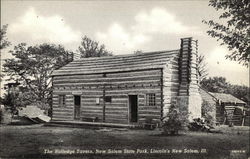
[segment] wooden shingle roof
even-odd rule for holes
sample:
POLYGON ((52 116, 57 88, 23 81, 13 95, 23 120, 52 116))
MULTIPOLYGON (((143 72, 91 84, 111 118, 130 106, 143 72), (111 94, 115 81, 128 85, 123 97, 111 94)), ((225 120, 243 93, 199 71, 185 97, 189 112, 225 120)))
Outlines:
POLYGON ((245 102, 237 98, 230 94, 222 93, 213 93, 209 92, 218 100, 219 100, 224 103, 238 103, 245 104, 245 102))
POLYGON ((141 70, 148 69, 163 68, 172 58, 177 57, 178 57, 180 50, 172 50, 170 51, 166 51, 154 52, 135 54, 125 55, 111 56, 101 57, 87 58, 76 60, 58 69, 53 72, 52 76, 68 75, 81 74, 87 74, 102 73, 115 72, 128 71, 141 70))

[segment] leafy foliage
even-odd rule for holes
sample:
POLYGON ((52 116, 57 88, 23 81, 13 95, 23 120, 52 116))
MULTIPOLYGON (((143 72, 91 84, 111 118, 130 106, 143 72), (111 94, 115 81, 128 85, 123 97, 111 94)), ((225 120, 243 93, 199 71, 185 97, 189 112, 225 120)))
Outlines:
POLYGON ((193 121, 189 123, 188 128, 190 129, 188 130, 195 131, 200 131, 211 132, 211 129, 215 128, 211 125, 211 124, 206 121, 203 120, 199 118, 195 118, 197 119, 193 119, 193 121))
POLYGON ((9 111, 10 109, 11 114, 13 114, 17 111, 17 107, 21 107, 22 106, 24 101, 22 99, 20 96, 21 95, 17 92, 13 92, 5 94, 1 100, 1 104, 5 105, 5 106, 9 111))
POLYGON ((112 56, 112 53, 108 51, 105 49, 105 45, 100 45, 99 42, 94 41, 88 37, 86 36, 85 35, 82 39, 81 44, 81 46, 79 46, 78 50, 80 54, 81 59, 82 58, 95 57, 108 56, 112 56))
POLYGON ((215 110, 215 109, 214 105, 212 105, 208 102, 204 100, 202 102, 201 113, 202 111, 202 116, 205 120, 206 122, 213 125, 215 121, 213 120, 215 120, 212 115, 212 114, 215 110))
POLYGON ((250 91, 249 87, 240 85, 231 85, 231 83, 229 87, 231 88, 228 90, 228 93, 233 95, 238 98, 248 103, 249 105, 250 103, 250 91))
POLYGON ((166 117, 165 116, 163 122, 162 126, 165 134, 169 134, 174 135, 179 133, 177 132, 185 127, 183 126, 186 126, 188 122, 188 111, 182 110, 181 107, 179 100, 178 100, 174 102, 173 101, 169 109, 169 111, 166 117))
POLYGON ((210 92, 225 93, 228 91, 228 87, 229 83, 225 80, 227 79, 223 77, 209 77, 207 80, 207 78, 202 80, 201 83, 201 87, 210 92))
POLYGON ((248 0, 232 0, 228 1, 222 0, 210 0, 209 6, 210 6, 214 7, 217 11, 222 10, 223 12, 219 17, 222 23, 219 23, 212 20, 207 21, 203 20, 203 23, 207 24, 212 29, 207 31, 208 35, 212 37, 217 39, 217 41, 222 40, 221 45, 225 45, 229 48, 228 49, 232 51, 233 52, 225 57, 235 61, 238 61, 244 65, 248 66, 249 57, 250 49, 250 1, 248 0), (227 24, 223 24, 224 21, 227 24))
POLYGON ((249 102, 249 87, 246 86, 236 85, 231 84, 225 80, 227 79, 223 77, 209 77, 211 78, 206 78, 201 81, 201 87, 210 92, 221 93, 226 93, 231 94, 236 97, 246 102, 249 102))
POLYGON ((0 34, 0 50, 1 50, 9 46, 10 44, 10 42, 8 40, 6 36, 7 30, 8 25, 4 25, 1 27, 0 34))
POLYGON ((62 46, 58 46, 51 44, 43 44, 35 46, 31 46, 27 47, 27 44, 22 43, 14 47, 14 50, 10 51, 10 52, 15 58, 5 60, 3 67, 4 72, 13 80, 13 79, 21 83, 21 86, 27 89, 20 90, 24 96, 28 94, 30 95, 22 98, 28 97, 31 101, 39 101, 47 104, 52 90, 51 85, 52 80, 50 75, 52 74, 53 70, 57 69, 63 66, 73 60, 73 53, 65 50, 62 46))
MULTIPOLYGON (((7 47, 11 44, 8 40, 6 36, 7 30, 8 25, 4 25, 1 27, 0 34, 0 55, 1 53, 2 55, 2 51, 1 50, 7 47)), ((1 69, 0 70, 1 74, 0 72, 0 82, 1 82, 4 76, 4 75, 1 71, 1 69)), ((0 56, 1 58, 1 55, 0 56)), ((1 66, 0 67, 1 68, 1 66)))

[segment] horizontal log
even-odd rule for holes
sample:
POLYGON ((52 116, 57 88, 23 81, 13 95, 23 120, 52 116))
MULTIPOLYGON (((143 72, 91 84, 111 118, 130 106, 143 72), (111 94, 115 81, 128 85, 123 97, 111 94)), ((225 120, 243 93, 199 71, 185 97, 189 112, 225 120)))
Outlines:
POLYGON ((127 111, 128 109, 128 107, 106 107, 106 111, 127 111))
POLYGON ((61 109, 55 108, 57 109, 53 108, 53 112, 73 112, 73 109, 61 109))
POLYGON ((116 112, 127 112, 127 114, 129 109, 128 108, 118 109, 107 109, 106 107, 105 112, 111 112, 109 113, 116 112))
MULTIPOLYGON (((115 101, 110 102, 112 103, 106 103, 108 102, 104 103, 108 106, 110 105, 111 106, 127 106, 128 102, 127 104, 127 101, 123 102, 115 101)), ((94 106, 95 107, 99 107, 103 105, 103 102, 100 102, 100 104, 96 104, 95 102, 90 102, 88 103, 82 103, 81 106, 84 107, 88 106, 93 107, 94 106)))
MULTIPOLYGON (((128 99, 122 98, 118 99, 120 98, 115 99, 115 98, 110 99, 112 100, 110 104, 110 102, 105 102, 108 106, 108 104, 121 105, 127 105, 128 101, 127 103, 128 99)), ((94 106, 103 105, 103 101, 100 101, 98 105, 96 102, 97 101, 92 100, 94 101, 89 100, 87 101, 82 101, 81 105, 83 106, 92 105, 94 106)))
MULTIPOLYGON (((142 92, 132 91, 131 92, 127 91, 128 92, 120 92, 124 94, 118 94, 120 93, 119 92, 109 92, 106 93, 106 96, 112 96, 112 102, 115 101, 127 101, 130 94, 133 95, 139 95, 140 93, 140 96, 142 92)), ((96 98, 99 98, 100 100, 100 104, 102 100, 102 97, 104 96, 96 95, 82 95, 81 97, 81 101, 84 102, 96 102, 96 98)), ((143 95, 144 97, 138 98, 140 100, 144 100, 145 98, 146 93, 147 94, 149 93, 153 93, 157 96, 155 97, 160 99, 160 93, 161 93, 158 89, 157 91, 159 92, 151 91, 146 91, 142 93, 144 93, 143 95)), ((72 102, 73 104, 73 100, 67 100, 69 101, 65 101, 70 103, 72 102)), ((52 100, 56 103, 58 103, 58 100, 52 100)))
POLYGON ((66 116, 58 114, 57 115, 53 114, 52 117, 52 119, 73 119, 73 116, 66 116))
MULTIPOLYGON (((121 103, 125 103, 127 101, 128 97, 127 95, 121 94, 106 94, 106 96, 112 96, 112 102, 119 103, 119 102, 121 103)), ((90 96, 82 96, 82 103, 89 103, 87 102, 95 103, 97 98, 98 100, 99 98, 99 102, 102 103, 103 101, 103 96, 99 96, 93 97, 92 95, 90 96)))
POLYGON ((101 114, 103 112, 102 109, 83 109, 80 111, 84 114, 89 113, 100 113, 101 114))
POLYGON ((54 85, 58 84, 71 83, 92 83, 105 82, 109 82, 126 81, 136 81, 141 80, 139 81, 148 80, 153 80, 157 79, 156 80, 161 78, 161 76, 160 74, 156 75, 158 74, 153 74, 151 75, 134 76, 126 77, 119 77, 108 78, 106 77, 102 78, 82 79, 76 79, 72 78, 70 79, 66 79, 54 80, 53 83, 54 85))
MULTIPOLYGON (((133 92, 131 93, 135 92, 139 94, 151 91, 160 91, 160 85, 156 86, 150 86, 150 84, 144 85, 146 84, 138 84, 134 87, 133 87, 129 85, 131 87, 129 87, 125 85, 120 85, 115 88, 112 85, 112 88, 108 87, 105 88, 106 91, 121 92, 128 93, 133 92), (142 91, 144 92, 141 92, 142 91)), ((53 91, 54 95, 67 95, 65 94, 71 95, 71 98, 73 98, 72 92, 75 91, 81 91, 83 95, 94 94, 96 96, 97 96, 94 92, 94 91, 97 92, 101 90, 102 92, 103 88, 97 88, 87 89, 83 88, 85 89, 77 89, 79 90, 73 89, 68 90, 64 89, 56 89, 53 91)), ((99 92, 98 95, 100 95, 99 92)))
POLYGON ((163 82, 163 90, 165 86, 166 87, 170 87, 169 86, 173 87, 177 86, 176 87, 180 85, 180 83, 179 82, 175 82, 171 81, 172 82, 163 82))
POLYGON ((120 93, 118 94, 122 94, 128 97, 128 95, 144 95, 148 93, 152 93, 159 94, 161 93, 161 91, 160 87, 156 88, 153 88, 149 89, 151 88, 139 89, 135 89, 119 90, 108 90, 107 89, 106 94, 114 95, 120 93))
MULTIPOLYGON (((159 83, 160 81, 160 79, 144 79, 146 80, 141 80, 125 81, 121 81, 123 80, 119 81, 120 80, 116 81, 111 82, 109 81, 95 81, 87 83, 81 82, 82 83, 77 82, 79 83, 72 83, 68 82, 62 83, 55 83, 53 84, 53 88, 56 87, 75 87, 79 86, 80 87, 97 86, 101 86, 106 85, 106 87, 113 86, 127 85, 132 84, 136 85, 137 84, 146 84, 151 85, 149 84, 159 83)), ((57 90, 56 88, 55 90, 57 90)))
POLYGON ((124 123, 125 124, 129 123, 128 120, 128 118, 116 118, 110 117, 106 117, 105 122, 106 123, 114 122, 115 123, 124 123))
POLYGON ((118 118, 116 119, 128 119, 128 116, 124 114, 125 115, 121 114, 107 114, 106 112, 105 117, 105 118, 110 119, 110 118, 114 119, 118 118))
POLYGON ((162 88, 164 92, 165 90, 170 91, 172 89, 178 89, 179 91, 180 86, 178 85, 170 85, 166 86, 162 86, 164 87, 162 88))
POLYGON ((85 68, 85 69, 67 70, 60 70, 54 71, 52 76, 54 77, 55 76, 74 75, 79 74, 98 74, 103 73, 120 72, 128 72, 132 71, 147 70, 161 69, 165 66, 165 62, 164 64, 145 65, 140 65, 128 67, 118 68, 112 67, 109 69, 90 69, 92 70, 85 68))
POLYGON ((106 116, 105 118, 105 122, 115 121, 120 122, 118 121, 123 121, 127 123, 128 122, 128 118, 126 117, 127 118, 122 118, 112 117, 106 116))
MULTIPOLYGON (((131 77, 143 76, 148 75, 154 75, 161 74, 160 69, 157 69, 153 70, 142 70, 136 71, 122 72, 110 73, 106 73, 106 78, 110 78, 131 77)), ((52 79, 54 80, 69 79, 91 79, 104 78, 102 73, 98 74, 94 74, 84 75, 72 75, 56 76, 52 79)))
POLYGON ((81 112, 81 117, 99 117, 97 118, 102 119, 103 114, 101 113, 91 112, 89 113, 81 112))
POLYGON ((178 92, 175 92, 163 91, 164 95, 165 96, 169 97, 170 96, 177 96, 178 94, 178 92))
POLYGON ((110 110, 110 109, 117 110, 124 110, 129 108, 126 106, 106 106, 106 111, 107 109, 110 110))
POLYGON ((147 117, 150 118, 160 119, 162 117, 160 115, 156 114, 147 114, 143 113, 145 114, 139 114, 139 118, 141 118, 146 117, 147 119, 147 117))
POLYGON ((120 116, 128 116, 128 111, 114 111, 116 112, 112 111, 105 111, 105 115, 108 116, 115 116, 119 117, 120 116))
POLYGON ((112 104, 106 103, 105 102, 106 108, 127 108, 128 106, 128 104, 116 104, 110 103, 112 104))
MULTIPOLYGON (((102 100, 103 94, 100 96, 99 94, 98 96, 90 94, 91 95, 82 95, 82 100, 88 102, 94 101, 97 99, 95 98, 100 98, 100 100, 102 100)), ((112 99, 117 100, 122 100, 127 99, 127 95, 125 94, 118 94, 112 93, 112 94, 107 92, 106 94, 105 92, 105 96, 112 96, 112 99)))
POLYGON ((106 123, 110 123, 108 122, 113 123, 125 123, 123 124, 128 123, 128 119, 126 118, 127 119, 119 118, 108 118, 108 116, 105 120, 106 123))
POLYGON ((139 109, 137 110, 145 110, 154 111, 161 110, 161 106, 141 106, 137 108, 139 109))
POLYGON ((161 75, 161 69, 153 69, 151 70, 142 70, 134 71, 124 72, 108 73, 106 75, 107 78, 115 78, 120 77, 118 78, 125 77, 135 77, 155 75, 161 75))
POLYGON ((52 103, 52 107, 54 108, 55 107, 59 107, 59 104, 56 104, 52 103))
POLYGON ((103 106, 101 105, 81 105, 81 109, 84 110, 93 110, 91 109, 98 110, 102 110, 103 108, 103 106))
POLYGON ((93 117, 98 116, 96 117, 101 116, 102 116, 102 112, 81 112, 82 116, 89 116, 93 117))
POLYGON ((57 110, 53 111, 53 114, 64 115, 73 115, 73 111, 55 111, 57 110))

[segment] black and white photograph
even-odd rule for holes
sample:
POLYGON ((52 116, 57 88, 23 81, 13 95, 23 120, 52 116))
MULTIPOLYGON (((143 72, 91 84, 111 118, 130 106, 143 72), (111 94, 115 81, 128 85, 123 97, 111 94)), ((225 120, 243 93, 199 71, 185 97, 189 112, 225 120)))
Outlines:
POLYGON ((0 65, 0 159, 28 158, 73 159, 215 159, 250 159, 250 90, 249 86, 250 44, 250 0, 244 0, 131 0, 92 0, 1 0, 0 65))

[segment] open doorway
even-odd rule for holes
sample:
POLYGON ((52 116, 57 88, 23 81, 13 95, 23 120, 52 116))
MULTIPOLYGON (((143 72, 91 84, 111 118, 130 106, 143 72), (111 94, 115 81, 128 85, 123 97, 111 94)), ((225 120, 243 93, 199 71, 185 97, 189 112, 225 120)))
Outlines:
POLYGON ((75 95, 74 98, 74 118, 75 120, 79 120, 80 118, 80 114, 81 100, 81 96, 77 95, 75 95))
POLYGON ((138 120, 138 99, 137 95, 129 95, 129 122, 137 122, 138 120))

